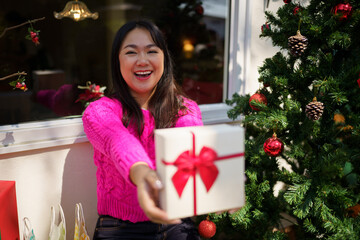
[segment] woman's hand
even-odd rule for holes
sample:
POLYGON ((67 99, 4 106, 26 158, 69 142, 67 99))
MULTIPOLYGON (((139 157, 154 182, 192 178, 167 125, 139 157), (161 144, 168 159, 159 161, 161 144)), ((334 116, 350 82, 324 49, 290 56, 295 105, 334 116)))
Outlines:
POLYGON ((133 165, 130 170, 130 179, 137 187, 138 200, 141 208, 142 208, 148 218, 153 222, 161 224, 176 224, 181 223, 181 219, 176 219, 172 220, 168 219, 167 213, 159 208, 158 204, 159 190, 161 190, 163 186, 156 172, 150 168, 145 162, 138 162, 133 165))

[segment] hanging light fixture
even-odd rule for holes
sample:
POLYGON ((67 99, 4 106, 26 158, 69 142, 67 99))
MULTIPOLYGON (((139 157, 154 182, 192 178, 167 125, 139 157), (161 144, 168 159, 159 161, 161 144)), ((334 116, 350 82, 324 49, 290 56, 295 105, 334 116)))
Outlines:
POLYGON ((97 12, 93 13, 91 13, 87 7, 83 2, 76 0, 75 1, 71 1, 67 2, 63 11, 59 12, 60 13, 54 12, 54 17, 57 19, 62 19, 63 17, 67 17, 71 18, 75 21, 79 21, 83 20, 87 18, 91 18, 95 20, 96 20, 99 16, 97 12))

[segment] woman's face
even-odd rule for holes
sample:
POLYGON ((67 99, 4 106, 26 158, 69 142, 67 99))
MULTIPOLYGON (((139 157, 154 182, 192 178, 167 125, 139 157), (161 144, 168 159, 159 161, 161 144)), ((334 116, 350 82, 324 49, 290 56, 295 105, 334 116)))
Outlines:
POLYGON ((148 100, 154 88, 160 79, 164 71, 164 53, 154 42, 150 34, 146 29, 140 28, 135 28, 127 34, 120 48, 119 54, 120 70, 122 75, 130 90, 130 93, 141 106, 148 100))

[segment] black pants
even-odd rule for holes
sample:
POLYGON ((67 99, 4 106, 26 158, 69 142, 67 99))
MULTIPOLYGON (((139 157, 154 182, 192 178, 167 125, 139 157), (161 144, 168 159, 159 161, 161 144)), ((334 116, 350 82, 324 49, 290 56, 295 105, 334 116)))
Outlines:
POLYGON ((174 225, 165 225, 153 223, 149 221, 143 222, 134 223, 114 218, 110 216, 100 216, 98 219, 94 235, 94 240, 117 240, 124 239, 131 240, 135 239, 148 240, 200 240, 200 238, 197 229, 194 225, 193 221, 189 218, 183 219, 182 223, 174 225))

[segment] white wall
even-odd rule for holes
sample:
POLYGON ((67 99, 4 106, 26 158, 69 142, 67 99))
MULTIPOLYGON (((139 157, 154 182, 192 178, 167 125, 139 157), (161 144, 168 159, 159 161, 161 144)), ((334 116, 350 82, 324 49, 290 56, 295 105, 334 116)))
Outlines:
POLYGON ((3 154, 0 155, 0 180, 9 180, 16 181, 16 189, 18 208, 18 213, 20 233, 22 234, 23 226, 22 220, 25 216, 29 218, 33 227, 36 238, 40 240, 48 238, 50 227, 50 207, 55 206, 58 212, 58 204, 61 203, 65 214, 67 230, 67 239, 73 238, 74 230, 74 218, 75 204, 79 202, 83 204, 86 220, 87 227, 91 237, 97 220, 96 199, 96 181, 95 174, 96 170, 92 158, 93 150, 89 143, 81 143, 13 153, 3 154))
POLYGON ((248 77, 246 84, 245 91, 251 95, 256 92, 259 88, 262 88, 262 84, 258 82, 259 75, 258 68, 263 65, 263 61, 267 58, 272 57, 280 49, 276 47, 273 47, 271 39, 263 38, 260 39, 261 27, 266 21, 264 10, 276 13, 277 9, 285 3, 281 0, 269 0, 269 6, 270 7, 266 8, 266 0, 262 1, 251 1, 251 23, 250 21, 251 28, 250 53, 249 62, 247 71, 249 72, 248 77))
MULTIPOLYGON (((249 64, 247 64, 247 71, 248 71, 245 89, 245 92, 251 94, 255 93, 258 89, 263 87, 261 83, 258 82, 259 75, 258 68, 262 66, 263 62, 266 58, 270 58, 276 54, 280 49, 272 45, 271 39, 265 38, 260 38, 261 30, 261 26, 266 23, 265 10, 276 14, 278 8, 286 4, 281 0, 255 0, 247 0, 251 2, 251 15, 250 20, 251 30, 250 51, 249 64), (267 6, 266 2, 269 2, 268 7, 267 6)), ((302 4, 300 5, 306 7, 309 4, 309 0, 299 0, 295 2, 302 4)), ((294 29, 294 36, 296 33, 296 29, 294 29)))

